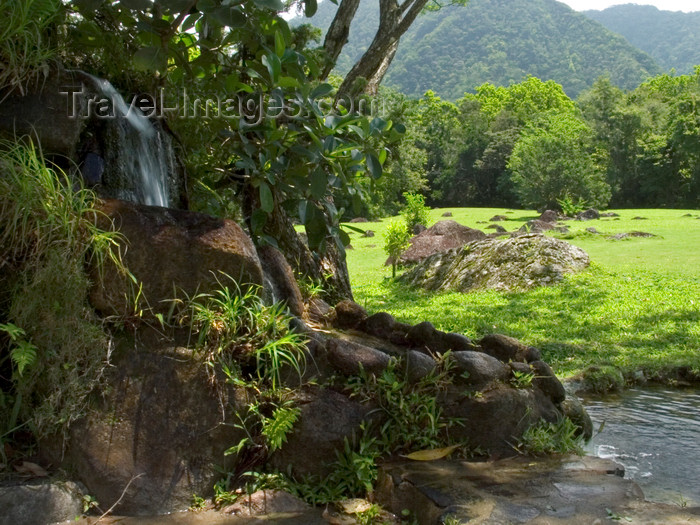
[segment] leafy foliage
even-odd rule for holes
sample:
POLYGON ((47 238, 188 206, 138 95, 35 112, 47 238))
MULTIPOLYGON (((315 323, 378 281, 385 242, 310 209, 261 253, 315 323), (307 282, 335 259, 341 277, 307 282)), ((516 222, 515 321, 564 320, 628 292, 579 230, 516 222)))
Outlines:
POLYGON ((408 232, 412 232, 415 226, 420 225, 427 227, 429 222, 429 210, 425 204, 425 199, 423 195, 417 194, 404 193, 404 198, 406 202, 402 212, 408 232))
POLYGON ((575 453, 579 455, 583 455, 582 442, 582 438, 576 435, 579 431, 578 427, 569 419, 565 417, 554 423, 542 421, 530 427, 525 431, 518 444, 518 448, 521 452, 533 455, 575 453))
POLYGON ((387 227, 384 238, 384 250, 390 259, 392 266, 392 277, 396 277, 396 268, 400 256, 410 245, 409 240, 411 235, 404 221, 392 221, 387 227))
POLYGON ((0 364, 6 379, 2 385, 4 402, 14 407, 9 427, 21 422, 27 423, 38 436, 63 430, 86 412, 88 394, 100 383, 111 349, 109 337, 87 303, 89 283, 85 262, 91 260, 97 269, 108 256, 120 267, 114 233, 104 232, 94 227, 95 195, 70 180, 66 174, 47 166, 41 153, 29 142, 0 144, 0 243, 6 248, 0 276, 0 295, 3 315, 7 317, 2 330, 9 334, 11 341, 0 345, 0 364))

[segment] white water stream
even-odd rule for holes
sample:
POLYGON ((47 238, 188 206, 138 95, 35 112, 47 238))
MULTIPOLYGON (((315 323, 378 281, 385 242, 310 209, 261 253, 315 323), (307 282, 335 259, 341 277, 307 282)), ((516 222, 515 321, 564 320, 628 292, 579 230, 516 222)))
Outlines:
POLYGON ((172 158, 162 136, 147 117, 134 105, 127 104, 119 92, 106 80, 90 76, 101 95, 112 103, 113 116, 118 122, 119 129, 118 154, 120 167, 124 176, 130 183, 119 190, 119 198, 142 204, 169 207, 169 172, 173 169, 172 158))

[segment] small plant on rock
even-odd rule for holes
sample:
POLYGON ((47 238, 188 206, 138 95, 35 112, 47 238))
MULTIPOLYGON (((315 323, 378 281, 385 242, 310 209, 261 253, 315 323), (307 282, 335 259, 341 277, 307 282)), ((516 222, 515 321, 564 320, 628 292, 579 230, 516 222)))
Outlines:
POLYGON ((564 417, 554 423, 545 421, 541 421, 528 428, 523 434, 517 447, 520 452, 533 455, 558 454, 563 454, 574 453, 583 456, 582 439, 578 434, 580 429, 569 418, 564 417))

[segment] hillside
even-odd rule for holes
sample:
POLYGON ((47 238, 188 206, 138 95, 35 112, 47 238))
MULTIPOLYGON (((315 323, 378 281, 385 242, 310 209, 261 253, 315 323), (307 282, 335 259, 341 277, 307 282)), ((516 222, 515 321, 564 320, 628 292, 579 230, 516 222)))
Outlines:
POLYGON ((652 6, 626 4, 611 7, 601 11, 585 11, 585 15, 599 22, 610 30, 623 36, 633 45, 651 55, 664 70, 675 68, 678 74, 692 74, 693 67, 700 64, 700 12, 686 13, 682 12, 662 11, 652 6))
MULTIPOLYGON (((420 16, 402 39, 396 56, 384 82, 412 96, 420 96, 430 88, 444 98, 455 100, 485 82, 504 86, 520 81, 528 74, 545 80, 552 79, 561 84, 572 98, 602 75, 608 74, 614 83, 626 89, 634 88, 649 76, 660 73, 661 69, 652 58, 598 23, 554 0, 471 0, 466 7, 446 7, 439 11, 420 16)), ((361 3, 351 29, 350 39, 338 63, 338 71, 345 72, 368 45, 377 26, 378 4, 377 0, 366 0, 361 3)), ((337 6, 327 1, 322 3, 311 23, 326 30, 337 6)))

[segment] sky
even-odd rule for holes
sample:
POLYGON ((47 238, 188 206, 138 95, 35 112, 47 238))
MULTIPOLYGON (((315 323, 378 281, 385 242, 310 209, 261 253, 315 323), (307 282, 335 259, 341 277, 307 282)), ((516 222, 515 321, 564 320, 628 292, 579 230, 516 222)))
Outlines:
POLYGON ((629 3, 633 3, 643 5, 653 5, 661 10, 690 12, 693 11, 700 11, 700 2, 697 0, 559 0, 577 11, 592 10, 601 10, 614 5, 629 3))

